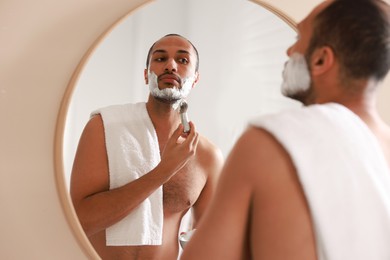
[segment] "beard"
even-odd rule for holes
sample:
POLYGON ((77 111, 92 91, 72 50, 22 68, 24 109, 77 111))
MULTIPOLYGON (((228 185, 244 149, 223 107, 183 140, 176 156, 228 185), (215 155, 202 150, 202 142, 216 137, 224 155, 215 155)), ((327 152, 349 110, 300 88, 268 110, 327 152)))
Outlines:
POLYGON ((303 54, 297 53, 293 53, 285 66, 283 73, 282 94, 287 97, 300 101, 304 103, 308 97, 311 87, 311 79, 310 74, 307 63, 305 58, 303 54))
POLYGON ((148 74, 149 88, 151 95, 155 98, 163 102, 173 104, 178 104, 180 100, 181 100, 187 97, 191 90, 195 81, 195 76, 185 78, 180 80, 181 84, 180 88, 175 87, 171 88, 160 89, 158 86, 158 78, 156 74, 148 69, 148 74))

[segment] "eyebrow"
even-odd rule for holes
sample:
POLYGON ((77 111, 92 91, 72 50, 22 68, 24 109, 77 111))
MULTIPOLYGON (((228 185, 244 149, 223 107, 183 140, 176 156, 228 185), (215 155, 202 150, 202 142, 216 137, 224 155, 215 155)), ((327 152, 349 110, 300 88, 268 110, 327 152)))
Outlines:
MULTIPOLYGON (((162 49, 157 49, 151 54, 160 53, 166 53, 168 52, 162 49)), ((185 50, 179 50, 175 53, 180 53, 189 54, 190 56, 190 52, 185 50)))

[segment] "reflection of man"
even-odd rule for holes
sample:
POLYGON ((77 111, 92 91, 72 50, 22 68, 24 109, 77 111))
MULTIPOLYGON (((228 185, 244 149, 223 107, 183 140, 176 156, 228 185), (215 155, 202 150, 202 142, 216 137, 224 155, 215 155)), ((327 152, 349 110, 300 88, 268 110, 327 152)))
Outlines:
POLYGON ((390 67, 390 46, 389 5, 377 0, 336 0, 322 2, 311 14, 298 25, 299 36, 296 43, 288 50, 290 60, 285 69, 283 93, 302 101, 306 106, 301 108, 255 119, 233 148, 223 169, 215 199, 183 253, 182 259, 362 259, 390 259, 390 128, 383 122, 375 108, 375 94, 378 82, 384 78, 390 67))
POLYGON ((78 216, 83 228, 97 252, 104 259, 176 259, 179 251, 178 236, 180 223, 185 213, 192 207, 193 211, 193 225, 194 227, 206 208, 213 193, 217 177, 222 166, 222 157, 220 151, 205 138, 197 133, 194 124, 190 122, 191 129, 189 133, 183 134, 183 127, 180 123, 180 114, 173 108, 187 95, 198 80, 198 53, 194 46, 186 39, 178 35, 167 35, 156 42, 149 51, 145 73, 145 80, 151 90, 147 103, 142 103, 112 106, 98 110, 86 126, 80 140, 73 167, 71 182, 71 196, 78 216))

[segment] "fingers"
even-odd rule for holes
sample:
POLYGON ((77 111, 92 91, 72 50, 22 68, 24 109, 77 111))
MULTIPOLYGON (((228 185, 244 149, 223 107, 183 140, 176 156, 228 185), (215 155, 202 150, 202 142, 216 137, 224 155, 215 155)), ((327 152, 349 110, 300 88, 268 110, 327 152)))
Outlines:
POLYGON ((181 137, 184 127, 180 124, 169 139, 161 154, 161 162, 168 166, 168 168, 171 168, 170 174, 176 174, 188 161, 191 157, 195 155, 197 147, 199 140, 199 135, 196 131, 194 124, 190 121, 190 131, 186 137, 181 137))
POLYGON ((194 153, 196 153, 196 149, 199 141, 199 135, 200 134, 196 133, 191 145, 192 145, 194 153))
POLYGON ((192 121, 189 121, 190 131, 186 133, 187 136, 194 135, 196 132, 195 126, 192 121))
POLYGON ((173 145, 179 144, 179 143, 183 145, 188 145, 190 149, 196 148, 197 143, 198 145, 199 138, 198 134, 196 131, 195 125, 191 122, 189 122, 190 126, 190 131, 187 133, 183 134, 183 130, 184 128, 182 124, 179 124, 179 125, 172 135, 168 141, 167 146, 171 147, 173 145), (182 137, 181 139, 179 138, 182 137))
POLYGON ((191 142, 196 145, 199 139, 198 132, 197 134, 195 126, 191 121, 189 122, 190 126, 190 131, 187 137, 187 140, 191 142))
POLYGON ((169 139, 167 143, 167 147, 168 146, 178 143, 177 142, 182 133, 184 128, 183 125, 180 124, 169 139))
POLYGON ((187 142, 192 142, 192 141, 198 133, 196 131, 195 125, 190 121, 189 123, 190 127, 190 131, 186 133, 182 133, 181 136, 186 139, 187 142))
POLYGON ((194 125, 193 123, 189 121, 188 123, 189 127, 189 131, 185 132, 183 131, 181 134, 181 135, 183 138, 187 138, 187 137, 190 133, 192 130, 194 126, 194 125))
POLYGON ((187 145, 188 149, 188 150, 191 154, 195 154, 196 150, 199 140, 199 135, 196 131, 195 125, 191 122, 189 122, 190 126, 190 131, 187 136, 183 144, 187 145))

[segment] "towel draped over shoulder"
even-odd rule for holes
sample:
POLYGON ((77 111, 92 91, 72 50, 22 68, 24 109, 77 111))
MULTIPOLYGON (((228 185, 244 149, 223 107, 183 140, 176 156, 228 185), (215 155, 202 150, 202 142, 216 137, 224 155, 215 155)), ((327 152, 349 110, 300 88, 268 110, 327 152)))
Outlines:
MULTIPOLYGON (((153 125, 146 109, 146 103, 138 103, 134 104, 116 105, 102 108, 93 112, 92 115, 99 114, 102 116, 105 134, 105 140, 108 158, 110 189, 114 189, 122 186, 139 178, 156 167, 161 160, 157 136, 153 125)), ((160 187, 127 216, 120 221, 106 229, 106 245, 111 246, 162 245, 163 214, 162 187, 160 187)))
POLYGON ((283 112, 277 115, 268 115, 253 119, 250 124, 256 127, 262 128, 272 134, 285 149, 291 157, 308 202, 315 230, 319 259, 346 260, 346 259, 363 260, 371 259, 380 260, 390 259, 390 172, 383 153, 377 139, 364 122, 355 114, 344 106, 333 103, 321 105, 315 105, 283 112))

